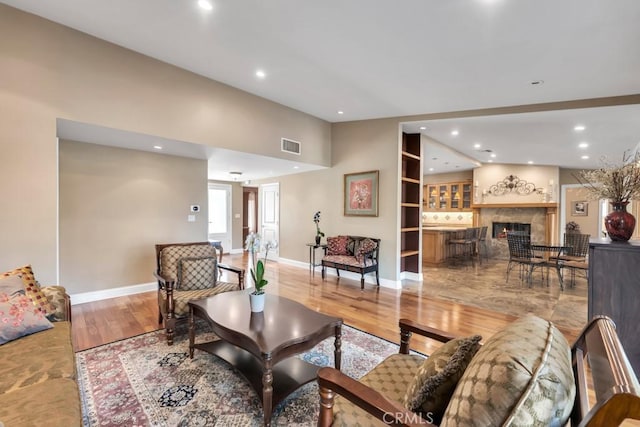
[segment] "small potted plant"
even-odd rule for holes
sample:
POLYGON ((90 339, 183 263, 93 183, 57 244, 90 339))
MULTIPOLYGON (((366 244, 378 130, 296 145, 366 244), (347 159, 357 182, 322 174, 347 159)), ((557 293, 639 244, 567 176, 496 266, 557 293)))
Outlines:
POLYGON ((316 232, 315 241, 316 245, 319 245, 321 241, 321 238, 325 236, 325 234, 321 231, 319 227, 320 217, 320 211, 318 211, 313 215, 313 220, 316 226, 316 232))
POLYGON ((254 289, 250 294, 251 312, 262 312, 264 309, 265 295, 264 288, 269 282, 264 278, 265 268, 269 250, 277 248, 277 243, 273 241, 266 242, 264 246, 265 252, 264 259, 256 261, 256 254, 260 251, 261 243, 261 236, 257 233, 251 233, 245 242, 247 251, 249 252, 251 265, 250 274, 254 284, 254 289))

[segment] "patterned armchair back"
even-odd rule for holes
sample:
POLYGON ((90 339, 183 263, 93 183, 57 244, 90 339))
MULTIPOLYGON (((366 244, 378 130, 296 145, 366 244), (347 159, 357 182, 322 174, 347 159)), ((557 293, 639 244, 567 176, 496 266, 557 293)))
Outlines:
POLYGON ((210 288, 214 287, 217 280, 217 267, 216 248, 208 244, 193 244, 191 245, 170 245, 165 247, 160 251, 159 258, 159 271, 162 276, 168 279, 175 280, 174 290, 193 290, 210 288))

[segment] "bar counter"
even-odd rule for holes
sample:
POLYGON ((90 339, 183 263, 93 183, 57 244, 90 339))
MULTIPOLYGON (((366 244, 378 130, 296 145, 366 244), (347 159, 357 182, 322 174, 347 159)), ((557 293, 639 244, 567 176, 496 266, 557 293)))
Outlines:
POLYGON ((429 226, 423 225, 423 241, 422 245, 423 263, 427 265, 438 265, 446 262, 453 254, 449 247, 448 241, 452 239, 463 238, 466 228, 472 226, 429 226))

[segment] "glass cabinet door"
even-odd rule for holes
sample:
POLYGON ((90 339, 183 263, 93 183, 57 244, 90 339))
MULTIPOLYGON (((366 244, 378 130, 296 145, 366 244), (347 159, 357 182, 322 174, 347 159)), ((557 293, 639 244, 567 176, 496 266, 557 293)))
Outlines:
POLYGON ((460 204, 462 197, 462 195, 460 191, 460 185, 458 184, 451 184, 450 187, 450 208, 453 209, 458 209, 460 208, 460 204))
POLYGON ((431 210, 437 209, 438 205, 437 204, 438 197, 438 193, 437 189, 435 185, 429 185, 427 188, 427 197, 426 197, 428 209, 431 210))
POLYGON ((448 209, 448 205, 449 197, 450 197, 448 189, 448 185, 439 185, 438 190, 438 209, 444 210, 448 209))
POLYGON ((469 209, 471 208, 472 196, 472 185, 471 183, 467 183, 462 185, 462 209, 469 209))

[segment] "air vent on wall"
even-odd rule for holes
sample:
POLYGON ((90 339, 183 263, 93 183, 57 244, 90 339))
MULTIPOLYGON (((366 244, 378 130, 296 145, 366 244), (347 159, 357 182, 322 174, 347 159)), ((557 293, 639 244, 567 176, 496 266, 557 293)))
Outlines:
POLYGON ((281 149, 282 151, 298 155, 302 154, 301 153, 301 143, 290 139, 285 138, 281 138, 281 149))

